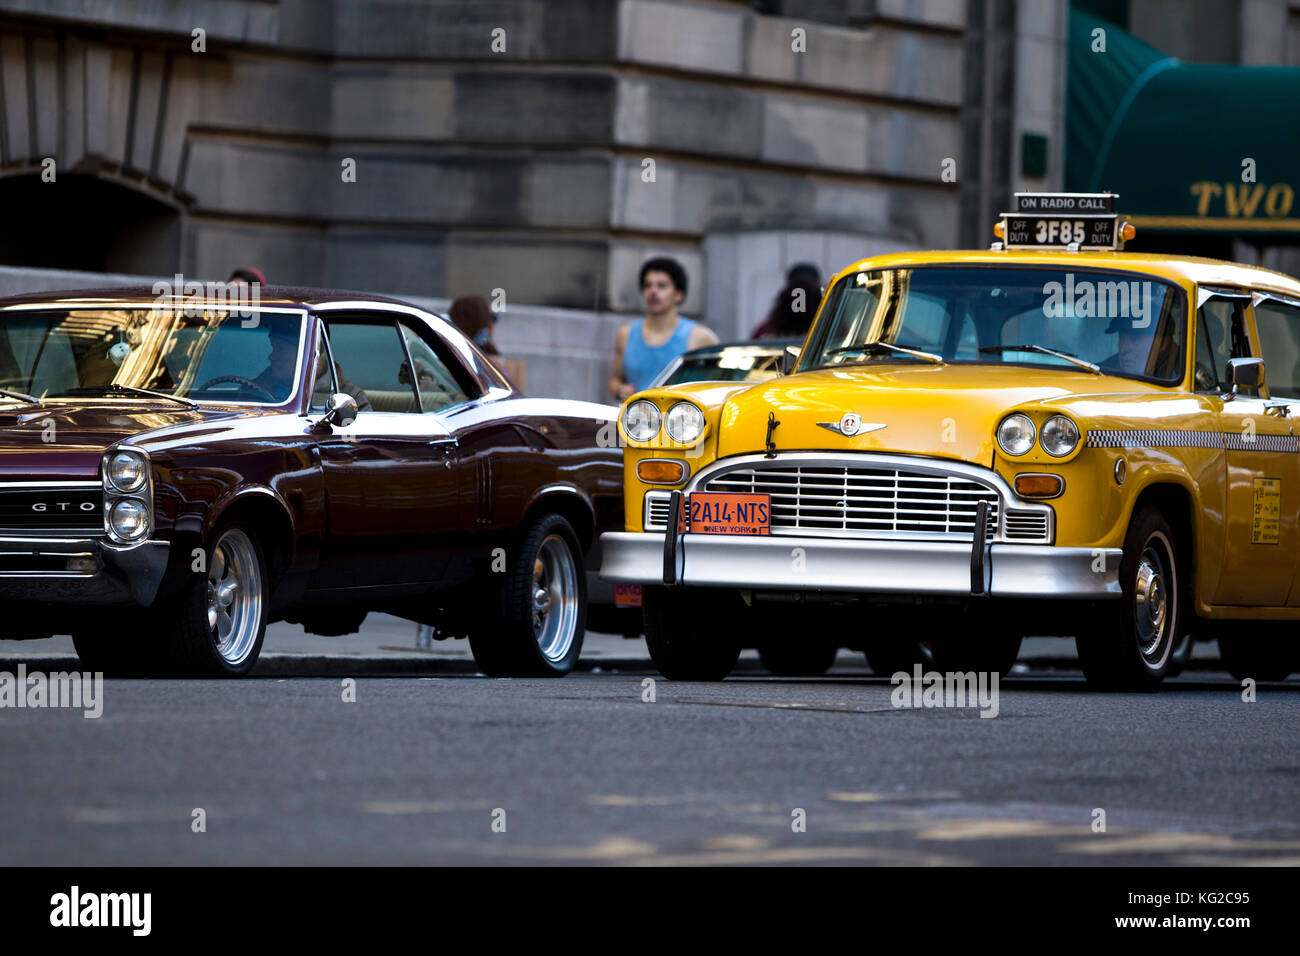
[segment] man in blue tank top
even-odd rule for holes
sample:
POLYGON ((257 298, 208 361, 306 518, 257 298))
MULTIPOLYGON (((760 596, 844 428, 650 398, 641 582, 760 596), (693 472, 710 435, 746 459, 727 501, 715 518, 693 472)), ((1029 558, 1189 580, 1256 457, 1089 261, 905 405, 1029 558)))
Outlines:
POLYGON ((645 317, 622 325, 616 336, 614 363, 608 389, 616 401, 621 402, 634 393, 648 387, 650 383, 673 359, 687 351, 718 343, 718 336, 698 322, 681 317, 678 310, 687 290, 687 278, 684 268, 676 260, 664 257, 647 260, 640 270, 640 285, 646 312, 645 317))

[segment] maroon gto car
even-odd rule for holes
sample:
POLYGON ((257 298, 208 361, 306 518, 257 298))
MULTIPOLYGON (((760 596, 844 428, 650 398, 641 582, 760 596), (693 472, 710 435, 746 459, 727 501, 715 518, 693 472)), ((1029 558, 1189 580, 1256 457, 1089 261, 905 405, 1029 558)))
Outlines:
POLYGON ((109 672, 238 676, 254 666, 268 621, 287 619, 325 636, 352 633, 372 609, 433 625, 438 636, 467 637, 480 668, 491 675, 554 675, 570 671, 580 653, 588 609, 588 576, 600 530, 622 527, 621 458, 617 443, 598 440, 616 411, 604 405, 524 397, 447 321, 401 302, 351 294, 270 288, 250 308, 237 310, 217 299, 161 299, 148 290, 102 290, 0 300, 0 638, 71 634, 85 667, 109 672))

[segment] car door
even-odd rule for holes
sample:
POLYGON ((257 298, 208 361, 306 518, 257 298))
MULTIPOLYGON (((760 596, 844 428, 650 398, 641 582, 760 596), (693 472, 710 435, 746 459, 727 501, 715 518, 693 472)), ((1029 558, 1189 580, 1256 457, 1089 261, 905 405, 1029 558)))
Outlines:
MULTIPOLYGON (((1260 355, 1265 360, 1267 401, 1265 411, 1282 419, 1294 431, 1300 418, 1300 300, 1270 292, 1258 292, 1253 297, 1253 318, 1260 355)), ((1287 601, 1288 606, 1300 606, 1300 561, 1279 553, 1278 557, 1283 563, 1294 560, 1291 589, 1287 601)), ((1293 497, 1289 503, 1293 511, 1297 502, 1293 497)))
POLYGON ((377 595, 403 596, 429 589, 440 581, 460 523, 456 441, 436 416, 423 414, 404 338, 393 315, 385 312, 322 312, 329 342, 331 387, 351 395, 359 406, 355 421, 346 426, 327 426, 317 440, 325 489, 326 527, 315 588, 334 590, 368 589, 377 595))
POLYGON ((1294 576, 1294 558, 1300 533, 1297 510, 1300 500, 1300 458, 1291 421, 1265 408, 1269 404, 1262 389, 1241 389, 1231 398, 1226 369, 1230 358, 1259 357, 1251 337, 1248 321, 1252 298, 1242 291, 1201 289, 1198 311, 1198 387, 1206 384, 1208 374, 1223 397, 1216 401, 1224 449, 1226 529, 1224 554, 1213 604, 1233 606, 1285 606, 1294 576))

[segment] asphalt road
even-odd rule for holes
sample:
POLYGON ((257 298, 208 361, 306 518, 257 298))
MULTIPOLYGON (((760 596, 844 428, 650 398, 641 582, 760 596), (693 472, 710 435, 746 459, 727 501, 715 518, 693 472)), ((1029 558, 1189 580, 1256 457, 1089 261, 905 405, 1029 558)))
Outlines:
MULTIPOLYGON (((105 685, 103 716, 92 721, 73 710, 0 708, 0 864, 845 864, 1299 864, 1300 860, 1300 682, 1262 686, 1249 704, 1227 675, 1199 669, 1150 695, 1088 693, 1079 674, 1035 660, 1001 685, 998 717, 982 719, 974 708, 895 709, 889 682, 868 676, 859 656, 844 652, 830 677, 809 682, 765 678, 752 663, 721 685, 654 683, 655 701, 645 701, 651 667, 634 661, 644 645, 608 638, 604 666, 560 680, 495 680, 474 676, 456 652, 423 662, 421 676, 357 677, 354 703, 343 700, 349 661, 338 659, 332 676, 295 676, 290 654, 276 675, 237 681, 117 681, 105 685), (202 809, 206 832, 194 832, 195 809, 202 809), (1095 831, 1096 810, 1105 810, 1105 832, 1095 831)), ((0 648, 0 672, 17 663, 7 644, 0 648)))

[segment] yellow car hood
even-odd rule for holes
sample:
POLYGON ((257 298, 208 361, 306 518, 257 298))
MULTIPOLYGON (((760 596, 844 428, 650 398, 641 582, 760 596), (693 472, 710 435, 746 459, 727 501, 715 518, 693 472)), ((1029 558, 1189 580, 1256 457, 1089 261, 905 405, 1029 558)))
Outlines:
POLYGON ((780 424, 770 432, 775 450, 879 451, 942 457, 990 466, 994 458, 994 431, 1004 415, 1018 408, 1075 397, 1118 393, 1150 393, 1160 389, 1134 380, 1070 370, 980 365, 903 365, 876 364, 814 371, 778 378, 732 395, 722 406, 718 439, 718 457, 764 451, 770 413, 780 424), (824 426, 837 425, 850 411, 861 417, 861 431, 851 438, 824 426))

